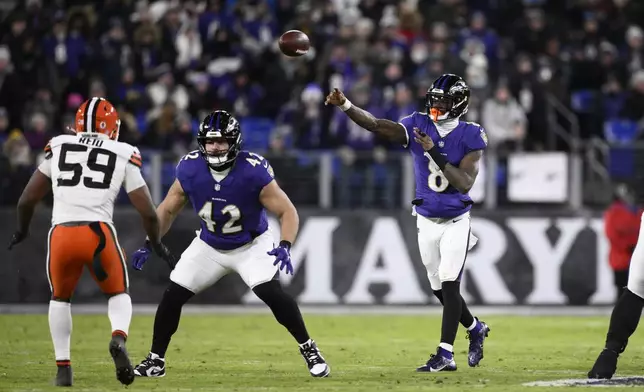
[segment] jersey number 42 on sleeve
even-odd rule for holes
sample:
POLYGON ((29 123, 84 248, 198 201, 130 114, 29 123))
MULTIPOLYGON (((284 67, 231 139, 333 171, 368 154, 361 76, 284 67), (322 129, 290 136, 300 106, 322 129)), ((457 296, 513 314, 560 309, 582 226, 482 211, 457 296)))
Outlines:
POLYGON ((449 183, 447 179, 442 172, 430 159, 429 166, 428 187, 433 191, 438 193, 442 193, 449 187, 449 183))
POLYGON ((89 153, 87 163, 87 168, 92 172, 102 173, 103 177, 102 181, 98 181, 91 177, 87 176, 82 176, 83 172, 83 166, 79 163, 67 163, 67 157, 69 153, 83 153, 89 150, 87 146, 75 144, 63 144, 61 147, 61 153, 58 165, 59 172, 73 172, 73 177, 64 179, 58 178, 57 186, 67 186, 72 187, 78 185, 82 177, 84 186, 93 189, 109 189, 113 176, 116 165, 117 155, 109 150, 98 148, 93 148, 89 153), (106 156, 105 163, 99 163, 99 156, 106 156))
MULTIPOLYGON (((221 211, 222 214, 231 216, 230 218, 224 225, 220 231, 224 234, 233 234, 242 231, 242 226, 240 222, 241 218, 241 212, 237 206, 231 204, 225 206, 221 211)), ((214 206, 212 202, 206 202, 200 210, 198 216, 206 223, 207 227, 210 232, 215 232, 216 223, 213 218, 214 214, 214 206)))

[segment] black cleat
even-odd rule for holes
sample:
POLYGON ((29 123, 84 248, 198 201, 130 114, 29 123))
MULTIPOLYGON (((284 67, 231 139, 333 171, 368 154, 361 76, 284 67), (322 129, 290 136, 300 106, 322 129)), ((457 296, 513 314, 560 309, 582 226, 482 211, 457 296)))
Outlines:
POLYGON ((149 354, 140 364, 135 367, 134 372, 136 376, 145 377, 163 377, 166 375, 165 368, 165 360, 157 355, 150 352, 149 354))
POLYGON ((55 382, 55 386, 60 386, 67 387, 72 386, 73 382, 73 374, 72 370, 71 365, 58 365, 57 368, 58 368, 56 377, 55 382))
POLYGON ((592 368, 588 373, 588 378, 593 379, 611 379, 616 371, 619 354, 615 351, 605 348, 600 354, 592 368))
POLYGON ((300 346, 300 352, 304 359, 307 364, 311 376, 316 377, 327 377, 330 373, 330 368, 321 354, 316 344, 313 340, 309 340, 309 341, 301 345, 300 346))
POLYGON ((121 336, 113 336, 109 346, 109 351, 114 361, 116 369, 116 377, 123 385, 129 385, 133 383, 134 379, 134 370, 130 361, 125 345, 125 339, 121 336))

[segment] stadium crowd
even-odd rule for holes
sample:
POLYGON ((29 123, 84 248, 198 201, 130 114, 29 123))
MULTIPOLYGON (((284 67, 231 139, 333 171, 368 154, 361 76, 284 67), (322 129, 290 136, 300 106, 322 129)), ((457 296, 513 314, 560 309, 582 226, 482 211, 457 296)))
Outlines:
POLYGON ((583 138, 603 135, 603 122, 619 118, 642 124, 644 105, 644 2, 636 0, 361 0, 161 0, 157 1, 113 0, 24 0, 4 3, 0 35, 0 203, 14 201, 49 138, 64 131, 72 122, 74 111, 89 96, 104 96, 117 106, 122 120, 120 140, 145 148, 164 150, 180 156, 193 148, 193 136, 200 118, 213 108, 229 109, 247 125, 262 124, 271 134, 255 148, 274 151, 342 149, 345 156, 381 145, 371 134, 352 124, 340 111, 324 107, 323 98, 330 87, 340 86, 353 102, 379 116, 395 120, 422 107, 425 92, 432 80, 445 71, 463 75, 474 92, 466 120, 480 122, 487 130, 491 145, 506 149, 546 149, 547 96, 553 96, 579 115, 583 138), (281 32, 296 28, 310 35, 313 47, 303 58, 288 58, 279 52, 276 42, 281 32))

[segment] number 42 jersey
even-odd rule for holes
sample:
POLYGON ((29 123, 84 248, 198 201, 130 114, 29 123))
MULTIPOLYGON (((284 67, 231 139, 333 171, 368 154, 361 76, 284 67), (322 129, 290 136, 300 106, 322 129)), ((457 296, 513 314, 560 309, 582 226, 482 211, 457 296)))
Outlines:
POLYGON ((63 135, 52 138, 45 148, 45 159, 37 169, 51 179, 54 199, 52 215, 52 225, 68 222, 91 222, 96 221, 112 223, 114 203, 122 186, 128 193, 146 185, 140 171, 142 162, 138 149, 126 143, 115 141, 96 135, 89 136, 80 134, 78 135, 63 135))
POLYGON ((268 161, 258 154, 246 151, 240 151, 232 167, 223 173, 213 172, 197 150, 184 156, 177 166, 176 177, 201 221, 200 239, 217 250, 232 250, 252 242, 255 238, 268 230, 266 211, 260 201, 260 191, 273 180, 274 172, 268 161))

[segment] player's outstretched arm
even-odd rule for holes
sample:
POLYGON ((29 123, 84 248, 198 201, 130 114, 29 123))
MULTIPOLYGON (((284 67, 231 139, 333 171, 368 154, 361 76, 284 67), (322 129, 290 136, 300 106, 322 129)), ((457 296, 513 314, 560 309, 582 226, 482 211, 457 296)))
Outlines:
POLYGON ((339 89, 335 88, 326 98, 325 105, 331 104, 339 107, 348 115, 351 120, 363 128, 393 142, 404 145, 407 143, 407 136, 405 128, 399 123, 386 119, 377 119, 370 113, 352 104, 339 89))
POLYGON ((259 196, 261 204, 270 212, 279 218, 281 226, 281 241, 287 241, 289 245, 293 243, 297 235, 299 227, 299 217, 295 207, 287 195, 279 186, 274 179, 262 189, 259 196))
POLYGON ((23 191, 17 204, 18 226, 11 241, 10 248, 14 245, 25 239, 29 231, 29 228, 36 206, 51 189, 51 179, 38 168, 34 173, 23 191))
POLYGON ((162 238, 169 230, 176 217, 186 204, 188 200, 188 198, 183 189, 179 181, 175 179, 165 198, 157 208, 156 213, 160 222, 160 234, 162 238))
POLYGON ((148 188, 146 184, 132 191, 128 192, 128 196, 132 204, 141 216, 143 222, 144 228, 151 243, 158 244, 161 238, 159 220, 148 188))
POLYGON ((414 128, 415 141, 423 146, 426 155, 429 155, 441 170, 451 185, 464 194, 469 192, 475 181, 479 171, 479 162, 482 156, 482 150, 476 150, 469 153, 462 159, 458 167, 449 164, 444 156, 435 147, 431 138, 426 133, 422 132, 417 128, 414 128))

